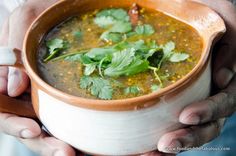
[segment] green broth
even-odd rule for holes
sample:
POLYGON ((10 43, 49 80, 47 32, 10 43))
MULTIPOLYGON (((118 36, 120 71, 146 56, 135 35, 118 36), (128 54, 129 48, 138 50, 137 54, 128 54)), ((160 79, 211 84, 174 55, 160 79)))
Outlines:
MULTIPOLYGON (((83 67, 79 61, 74 62, 66 61, 67 60, 50 61, 46 63, 42 61, 48 53, 46 42, 55 38, 59 38, 64 40, 69 43, 69 47, 62 54, 69 54, 80 50, 106 46, 114 44, 101 41, 100 36, 105 31, 94 23, 94 18, 98 10, 90 12, 71 18, 59 25, 49 32, 41 43, 38 54, 38 71, 40 75, 47 83, 56 88, 69 94, 81 97, 96 99, 96 97, 92 95, 85 89, 80 89, 80 79, 83 75, 83 67), (82 37, 80 38, 75 37, 74 33, 78 31, 82 31, 82 37)), ((152 25, 156 32, 150 36, 134 36, 127 39, 128 42, 136 41, 141 39, 145 41, 155 40, 158 45, 166 44, 167 42, 172 41, 176 44, 176 50, 189 54, 190 56, 186 61, 178 63, 166 63, 162 65, 158 73, 162 78, 163 87, 169 86, 186 75, 195 67, 199 60, 201 55, 203 45, 202 40, 198 33, 190 26, 166 15, 160 12, 142 9, 139 20, 139 24, 143 23, 152 25)), ((152 93, 152 85, 160 85, 150 70, 130 76, 123 76, 115 78, 109 77, 104 77, 108 80, 118 82, 126 87, 137 86, 141 90, 136 94, 125 94, 124 91, 125 88, 119 87, 112 83, 113 89, 113 95, 112 99, 121 99, 134 97, 152 93)), ((96 71, 93 75, 99 75, 96 71)))

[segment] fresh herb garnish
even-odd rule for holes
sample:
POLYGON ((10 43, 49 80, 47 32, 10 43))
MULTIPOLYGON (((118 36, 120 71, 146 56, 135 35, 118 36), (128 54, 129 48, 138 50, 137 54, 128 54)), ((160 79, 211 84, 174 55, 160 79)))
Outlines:
POLYGON ((109 81, 98 77, 93 77, 83 76, 80 80, 80 87, 83 89, 88 89, 92 95, 93 95, 101 99, 108 100, 112 99, 113 91, 112 87, 109 81))
POLYGON ((189 54, 183 53, 173 53, 170 58, 169 60, 174 63, 180 62, 184 61, 189 58, 189 54))
POLYGON ((115 43, 117 43, 123 40, 123 34, 117 33, 107 31, 103 33, 100 37, 101 39, 107 42, 111 41, 115 43))
POLYGON ((103 10, 98 13, 97 14, 95 20, 94 18, 94 23, 98 25, 100 27, 104 29, 106 29, 105 32, 102 33, 100 37, 103 40, 107 42, 112 42, 117 43, 121 41, 127 37, 126 33, 129 33, 132 29, 132 25, 130 21, 130 18, 127 12, 123 9, 107 9, 103 10))
POLYGON ((118 52, 114 53, 112 58, 113 58, 110 65, 109 65, 107 69, 104 70, 104 74, 107 76, 113 77, 126 76, 134 75, 135 74, 146 71, 148 69, 149 63, 148 61, 144 60, 141 59, 135 56, 135 49, 131 48, 132 49, 126 49, 120 52, 118 52))
POLYGON ((57 54, 66 48, 66 43, 61 39, 56 39, 58 38, 47 41, 46 45, 47 45, 49 51, 49 55, 42 61, 47 62, 54 58, 57 54))
POLYGON ((139 25, 135 28, 135 32, 139 35, 151 35, 155 33, 155 32, 154 28, 150 25, 149 24, 145 24, 143 25, 139 25))
MULTIPOLYGON (((46 62, 51 60, 54 61, 63 60, 72 62, 76 61, 80 62, 83 68, 83 76, 80 80, 80 88, 89 90, 88 91, 93 95, 101 99, 107 100, 112 99, 113 89, 117 87, 116 83, 107 79, 110 77, 114 78, 133 75, 147 71, 152 71, 155 78, 159 83, 151 86, 150 90, 156 91, 164 87, 162 81, 166 78, 160 70, 163 64, 167 62, 174 63, 185 61, 190 57, 189 54, 182 52, 181 53, 176 51, 175 43, 171 41, 163 45, 158 45, 155 40, 150 40, 152 39, 132 41, 136 38, 128 38, 136 35, 138 39, 141 36, 149 36, 155 33, 155 30, 153 26, 148 24, 138 25, 133 29, 128 13, 123 9, 107 9, 99 12, 94 20, 95 24, 104 29, 104 31, 99 38, 104 41, 109 42, 109 46, 86 49, 77 52, 56 56, 61 52, 66 49, 66 42, 60 39, 54 39, 47 42, 47 46, 49 51, 49 56, 44 61, 46 62)), ((126 88, 120 84, 120 85, 126 95, 131 94, 139 94, 142 90, 137 86, 131 86, 126 88)), ((77 38, 80 39, 83 35, 82 31, 77 31, 72 34, 77 38)))
POLYGON ((103 28, 107 28, 107 27, 116 23, 116 21, 113 17, 109 16, 100 16, 102 17, 98 17, 94 19, 95 25, 96 23, 99 27, 103 28))
POLYGON ((97 65, 96 63, 93 63, 85 65, 84 74, 84 75, 88 76, 92 74, 96 69, 97 65))
POLYGON ((130 22, 118 22, 112 26, 110 30, 109 28, 109 32, 122 33, 126 33, 131 31, 132 30, 132 26, 130 22))
POLYGON ((97 14, 95 20, 98 18, 105 17, 109 17, 116 21, 124 21, 128 22, 130 19, 128 14, 126 10, 122 9, 106 9, 104 10, 103 10, 98 13, 97 14))

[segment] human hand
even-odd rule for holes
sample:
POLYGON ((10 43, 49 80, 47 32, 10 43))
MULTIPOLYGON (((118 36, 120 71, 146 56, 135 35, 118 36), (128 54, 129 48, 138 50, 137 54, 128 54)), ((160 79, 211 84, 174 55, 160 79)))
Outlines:
MULTIPOLYGON (((234 113, 236 109, 236 46, 235 42, 236 34, 236 10, 234 6, 229 2, 225 0, 219 0, 215 1, 209 0, 194 0, 210 6, 221 15, 224 19, 226 23, 227 31, 225 35, 217 44, 213 52, 214 57, 213 68, 213 72, 214 88, 216 88, 217 92, 214 96, 210 97, 206 100, 194 103, 186 107, 180 114, 179 118, 179 122, 189 126, 188 128, 180 129, 166 134, 162 136, 158 143, 158 149, 163 152, 170 153, 176 153, 181 152, 176 148, 191 147, 198 147, 210 141, 215 138, 219 135, 224 123, 224 118, 228 117, 234 113)), ((146 156, 159 156, 159 152, 154 153, 146 156)))
MULTIPOLYGON (((74 156, 75 152, 72 147, 61 141, 56 139, 57 138, 47 136, 47 134, 43 132, 37 122, 31 119, 16 116, 12 114, 0 113, 0 131, 17 138, 28 147, 33 151, 40 155, 45 156, 62 156, 74 156)), ((8 46, 13 48, 22 49, 23 39, 27 30, 29 26, 36 17, 39 14, 50 5, 57 0, 43 0, 44 2, 37 0, 28 0, 25 5, 18 8, 13 13, 5 24, 0 38, 0 46, 8 46)), ((17 97, 26 91, 29 86, 29 79, 27 75, 19 69, 9 67, 0 67, 0 93, 9 95, 11 97, 17 97)))

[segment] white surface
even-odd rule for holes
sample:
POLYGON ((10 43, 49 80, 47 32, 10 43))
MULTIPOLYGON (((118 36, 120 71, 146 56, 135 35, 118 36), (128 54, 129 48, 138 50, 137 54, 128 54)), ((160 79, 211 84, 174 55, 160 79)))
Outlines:
POLYGON ((130 155, 150 151, 156 149, 156 144, 160 136, 164 133, 180 126, 178 123, 178 116, 181 110, 188 104, 194 101, 197 101, 205 98, 209 95, 210 89, 210 64, 208 67, 200 79, 199 79, 191 86, 182 92, 178 93, 175 97, 167 98, 163 97, 158 105, 145 109, 133 111, 114 112, 89 110, 69 105, 54 98, 48 95, 42 91, 38 91, 39 101, 39 114, 41 120, 47 128, 53 135, 79 149, 92 153, 103 155, 130 155))

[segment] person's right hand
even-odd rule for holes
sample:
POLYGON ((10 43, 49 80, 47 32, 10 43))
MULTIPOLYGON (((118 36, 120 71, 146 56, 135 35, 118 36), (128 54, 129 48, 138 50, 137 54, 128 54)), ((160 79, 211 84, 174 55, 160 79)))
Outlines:
MULTIPOLYGON (((75 152, 72 147, 61 141, 56 139, 57 138, 47 136, 41 129, 37 122, 31 119, 16 116, 12 114, 0 113, 0 131, 9 135, 14 136, 17 138, 30 149, 36 153, 43 156, 74 156, 75 152)), ((8 46, 13 48, 22 49, 23 39, 27 30, 29 26, 36 17, 44 10, 49 6, 57 0, 28 0, 24 5, 16 9, 12 14, 8 20, 3 27, 2 33, 0 37, 0 46, 8 46)), ((0 67, 0 94, 5 94, 11 97, 17 97, 27 90, 29 86, 29 79, 27 75, 23 72, 18 69, 9 67, 0 67)))

